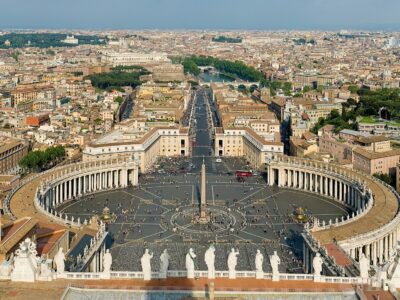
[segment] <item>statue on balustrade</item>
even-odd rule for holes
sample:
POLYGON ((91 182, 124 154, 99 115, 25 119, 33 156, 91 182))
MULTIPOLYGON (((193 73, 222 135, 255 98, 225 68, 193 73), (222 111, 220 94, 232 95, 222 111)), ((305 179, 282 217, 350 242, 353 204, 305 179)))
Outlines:
POLYGON ((360 277, 364 279, 367 279, 369 276, 370 262, 368 258, 361 252, 359 259, 360 277))
POLYGON ((195 254, 193 249, 191 247, 186 255, 185 266, 186 266, 187 274, 187 278, 190 279, 194 279, 195 275, 194 277, 195 266, 194 259, 196 258, 196 254, 195 254))
POLYGON ((236 277, 236 267, 238 258, 236 257, 239 255, 239 251, 237 251, 233 248, 232 248, 230 253, 229 253, 227 262, 229 273, 229 278, 231 279, 235 279, 236 277))
POLYGON ((65 272, 65 260, 66 258, 62 247, 60 247, 57 253, 54 258, 54 261, 56 265, 58 275, 59 274, 61 274, 65 272))
POLYGON ((319 252, 318 251, 313 259, 313 263, 314 275, 319 276, 321 275, 322 271, 322 267, 323 261, 321 257, 319 252))
POLYGON ((264 258, 262 254, 258 248, 257 251, 255 258, 256 277, 258 279, 262 279, 263 277, 263 262, 264 258))
POLYGON ((165 249, 161 255, 160 258, 160 277, 163 278, 167 278, 167 272, 169 265, 169 261, 170 257, 167 251, 167 249, 165 249))
POLYGON ((277 255, 277 251, 274 251, 273 255, 270 256, 270 262, 272 270, 272 280, 275 281, 279 281, 279 265, 281 262, 279 256, 277 255))
POLYGON ((105 255, 104 253, 103 262, 103 272, 105 273, 109 273, 111 271, 112 261, 112 256, 109 249, 107 249, 105 255))
POLYGON ((145 280, 150 280, 151 278, 151 260, 153 257, 153 253, 150 254, 149 249, 145 249, 145 253, 143 255, 141 259, 141 263, 144 279, 145 280))
POLYGON ((215 248, 212 244, 206 251, 204 257, 205 262, 208 268, 208 278, 210 279, 214 279, 215 277, 215 248))

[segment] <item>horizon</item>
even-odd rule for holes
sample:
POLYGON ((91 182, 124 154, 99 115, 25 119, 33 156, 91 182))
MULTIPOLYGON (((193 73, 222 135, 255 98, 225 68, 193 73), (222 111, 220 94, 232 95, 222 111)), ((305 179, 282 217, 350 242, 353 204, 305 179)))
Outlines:
POLYGON ((26 0, 19 0, 15 2, 1 5, 3 13, 0 23, 1 30, 134 30, 189 31, 189 30, 262 31, 330 31, 344 30, 359 31, 395 31, 400 30, 400 23, 397 13, 400 9, 400 2, 395 0, 355 0, 349 3, 345 0, 337 0, 334 6, 330 6, 320 0, 283 0, 276 3, 271 0, 205 0, 201 1, 187 0, 133 0, 117 0, 111 5, 106 0, 88 0, 83 3, 77 0, 61 0, 56 2, 49 0, 38 0, 34 2, 26 0))

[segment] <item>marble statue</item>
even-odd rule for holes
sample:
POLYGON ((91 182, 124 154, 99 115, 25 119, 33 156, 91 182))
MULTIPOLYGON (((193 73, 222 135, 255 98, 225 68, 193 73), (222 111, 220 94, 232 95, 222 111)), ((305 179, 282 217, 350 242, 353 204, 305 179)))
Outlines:
POLYGON ((194 259, 196 258, 196 254, 195 254, 193 249, 191 247, 186 255, 186 257, 185 264, 187 272, 187 278, 190 279, 194 279, 195 276, 194 275, 195 268, 194 259))
POLYGON ((363 254, 365 253, 361 253, 359 259, 360 276, 363 280, 364 279, 370 278, 369 277, 370 262, 369 259, 363 254))
POLYGON ((229 253, 227 262, 229 273, 229 278, 231 279, 235 279, 236 277, 236 273, 237 257, 239 255, 239 251, 237 251, 233 248, 232 248, 230 253, 229 253))
POLYGON ((206 251, 204 257, 205 262, 208 268, 208 279, 214 279, 215 277, 215 248, 212 244, 206 251))
POLYGON ((160 277, 163 278, 167 278, 167 272, 169 265, 169 261, 170 257, 167 251, 167 249, 165 249, 161 255, 160 258, 160 277))
POLYGON ((319 252, 318 251, 313 259, 313 263, 314 275, 317 276, 321 276, 322 270, 322 265, 323 261, 321 257, 319 252))
POLYGON ((61 274, 65 272, 65 255, 62 247, 60 247, 57 253, 54 258, 54 262, 55 262, 57 270, 57 274, 61 274))
POLYGON ((143 255, 141 259, 141 263, 144 279, 146 281, 151 279, 151 262, 150 262, 153 257, 153 253, 149 254, 149 249, 145 249, 145 253, 143 255))
POLYGON ((279 281, 279 269, 278 267, 281 262, 279 256, 277 255, 277 251, 274 251, 274 254, 270 256, 270 262, 272 269, 272 281, 279 281))
POLYGON ((110 273, 112 264, 112 256, 109 249, 107 249, 105 255, 104 253, 103 262, 103 272, 106 273, 110 273))
POLYGON ((263 277, 263 262, 264 258, 262 254, 258 248, 257 251, 255 258, 256 277, 258 279, 262 279, 263 277))
POLYGON ((38 273, 38 266, 40 263, 40 259, 41 258, 37 257, 36 244, 32 242, 30 238, 26 238, 24 241, 19 244, 19 249, 15 250, 14 264, 13 268, 11 272, 11 281, 26 282, 34 282, 38 273))

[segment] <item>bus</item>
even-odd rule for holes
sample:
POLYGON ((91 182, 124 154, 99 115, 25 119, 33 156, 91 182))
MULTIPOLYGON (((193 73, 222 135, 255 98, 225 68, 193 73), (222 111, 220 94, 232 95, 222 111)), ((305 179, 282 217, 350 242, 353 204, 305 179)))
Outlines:
POLYGON ((238 177, 249 177, 253 176, 253 175, 252 171, 247 171, 239 170, 235 172, 235 176, 238 177))

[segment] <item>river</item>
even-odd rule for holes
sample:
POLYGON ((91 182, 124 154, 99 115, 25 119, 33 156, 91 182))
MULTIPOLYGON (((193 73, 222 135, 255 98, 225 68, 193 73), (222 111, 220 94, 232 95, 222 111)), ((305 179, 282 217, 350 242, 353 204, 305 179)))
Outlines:
POLYGON ((203 80, 205 82, 226 82, 230 82, 234 81, 232 78, 219 73, 202 72, 199 76, 199 78, 203 80))

